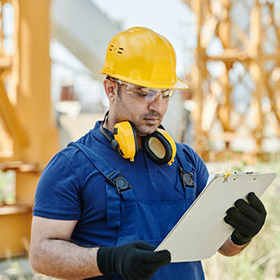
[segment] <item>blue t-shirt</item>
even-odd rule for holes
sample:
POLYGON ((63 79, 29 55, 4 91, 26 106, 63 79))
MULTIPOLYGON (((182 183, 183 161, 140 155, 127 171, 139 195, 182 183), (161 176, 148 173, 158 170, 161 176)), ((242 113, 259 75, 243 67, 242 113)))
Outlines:
MULTIPOLYGON (((132 187, 134 200, 124 203, 121 198, 115 203, 119 203, 119 212, 111 215, 120 215, 121 226, 109 226, 108 221, 108 208, 113 203, 109 193, 112 191, 105 178, 92 164, 84 154, 75 147, 69 146, 55 155, 44 170, 37 186, 33 215, 51 219, 68 220, 79 220, 70 240, 81 246, 87 247, 102 246, 117 246, 135 239, 146 241, 156 245, 161 241, 199 194, 205 186, 208 178, 208 173, 204 163, 198 155, 189 147, 184 144, 184 156, 186 164, 180 163, 177 157, 172 165, 158 165, 148 158, 144 151, 138 150, 133 163, 121 157, 117 151, 113 150, 109 142, 100 132, 100 122, 97 122, 93 130, 88 133, 77 141, 98 153, 113 168, 119 170, 132 187), (183 170, 187 167, 193 176, 196 188, 183 188, 178 169, 182 165, 183 170), (135 216, 135 225, 130 225, 135 216)), ((188 263, 184 279, 204 279, 200 262, 188 263)), ((182 264, 170 264, 163 269, 167 269, 164 275, 168 275, 168 267, 182 264)), ((167 279, 176 279, 169 275, 167 279)), ((156 277, 157 273, 152 279, 161 279, 156 277)))

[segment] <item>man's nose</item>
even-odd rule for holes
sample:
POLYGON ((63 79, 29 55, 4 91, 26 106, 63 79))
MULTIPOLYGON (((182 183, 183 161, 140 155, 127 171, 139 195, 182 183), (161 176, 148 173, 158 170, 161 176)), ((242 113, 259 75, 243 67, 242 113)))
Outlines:
POLYGON ((161 97, 160 95, 157 95, 153 101, 149 103, 148 108, 151 110, 157 111, 161 111, 161 110, 165 104, 167 102, 164 102, 164 101, 161 97))

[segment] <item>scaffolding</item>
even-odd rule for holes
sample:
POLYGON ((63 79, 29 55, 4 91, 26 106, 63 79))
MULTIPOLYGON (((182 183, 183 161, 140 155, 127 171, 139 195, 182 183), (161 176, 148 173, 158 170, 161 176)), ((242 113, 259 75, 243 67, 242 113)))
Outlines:
POLYGON ((197 47, 195 51, 195 64, 192 71, 190 81, 190 89, 197 104, 195 112, 195 148, 205 160, 215 160, 221 155, 228 155, 233 151, 238 152, 242 151, 248 154, 264 158, 269 154, 279 152, 280 122, 280 9, 280 3, 276 1, 244 0, 183 0, 196 15, 197 33, 197 47))
POLYGON ((35 0, 0 0, 0 7, 0 128, 0 168, 3 172, 12 170, 15 175, 15 203, 7 205, 5 201, 1 201, 0 214, 0 258, 24 253, 28 250, 30 233, 33 199, 36 186, 42 169, 58 148, 58 135, 52 110, 50 92, 50 66, 49 49, 50 29, 49 18, 50 0, 39 1, 35 0), (13 18, 11 23, 5 17, 10 10, 9 18, 13 18), (8 37, 7 28, 12 32, 8 37))

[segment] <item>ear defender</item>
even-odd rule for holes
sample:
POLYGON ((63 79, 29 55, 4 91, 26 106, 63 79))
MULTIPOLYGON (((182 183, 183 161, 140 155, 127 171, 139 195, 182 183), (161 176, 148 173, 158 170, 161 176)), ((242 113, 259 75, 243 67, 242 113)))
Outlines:
POLYGON ((138 149, 136 134, 132 123, 128 121, 121 122, 116 124, 114 127, 114 138, 112 138, 110 134, 106 132, 106 131, 103 127, 103 126, 107 119, 109 114, 109 111, 107 111, 104 117, 104 119, 100 125, 100 130, 101 132, 109 142, 110 142, 113 149, 118 151, 122 157, 126 159, 130 159, 130 161, 134 161, 134 158, 138 149))
MULTIPOLYGON (((149 158, 158 164, 162 165, 167 163, 171 166, 174 161, 176 154, 176 145, 174 141, 168 133, 160 126, 155 132, 147 136, 143 137, 143 149, 149 158)), ((100 126, 101 132, 110 143, 113 149, 118 151, 123 158, 133 161, 138 149, 136 133, 134 127, 133 122, 125 121, 115 124, 114 129, 114 139, 104 130, 103 126, 108 116, 109 111, 105 115, 104 119, 100 126)))
POLYGON ((118 150, 122 157, 127 158, 125 159, 130 159, 130 161, 134 161, 134 158, 138 149, 136 134, 132 123, 128 121, 124 121, 124 122, 117 123, 114 127, 114 139, 116 139, 112 141, 117 141, 118 145, 118 150))
POLYGON ((143 146, 145 151, 149 158, 153 160, 156 163, 162 165, 167 163, 171 166, 174 161, 174 159, 176 155, 176 145, 174 141, 171 137, 164 129, 158 128, 155 132, 151 134, 144 137, 143 140, 143 146))

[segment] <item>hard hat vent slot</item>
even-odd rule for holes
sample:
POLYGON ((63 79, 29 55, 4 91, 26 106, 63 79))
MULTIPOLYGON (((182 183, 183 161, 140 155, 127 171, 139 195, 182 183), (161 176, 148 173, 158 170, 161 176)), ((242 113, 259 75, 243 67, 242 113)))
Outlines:
POLYGON ((113 51, 118 53, 121 54, 122 54, 122 53, 124 49, 124 48, 119 47, 118 50, 114 45, 110 45, 109 51, 113 51))
POLYGON ((110 47, 109 51, 113 51, 112 48, 114 48, 114 45, 110 45, 111 49, 110 47))
POLYGON ((125 49, 120 47, 119 48, 118 53, 121 54, 123 53, 121 52, 125 49))

